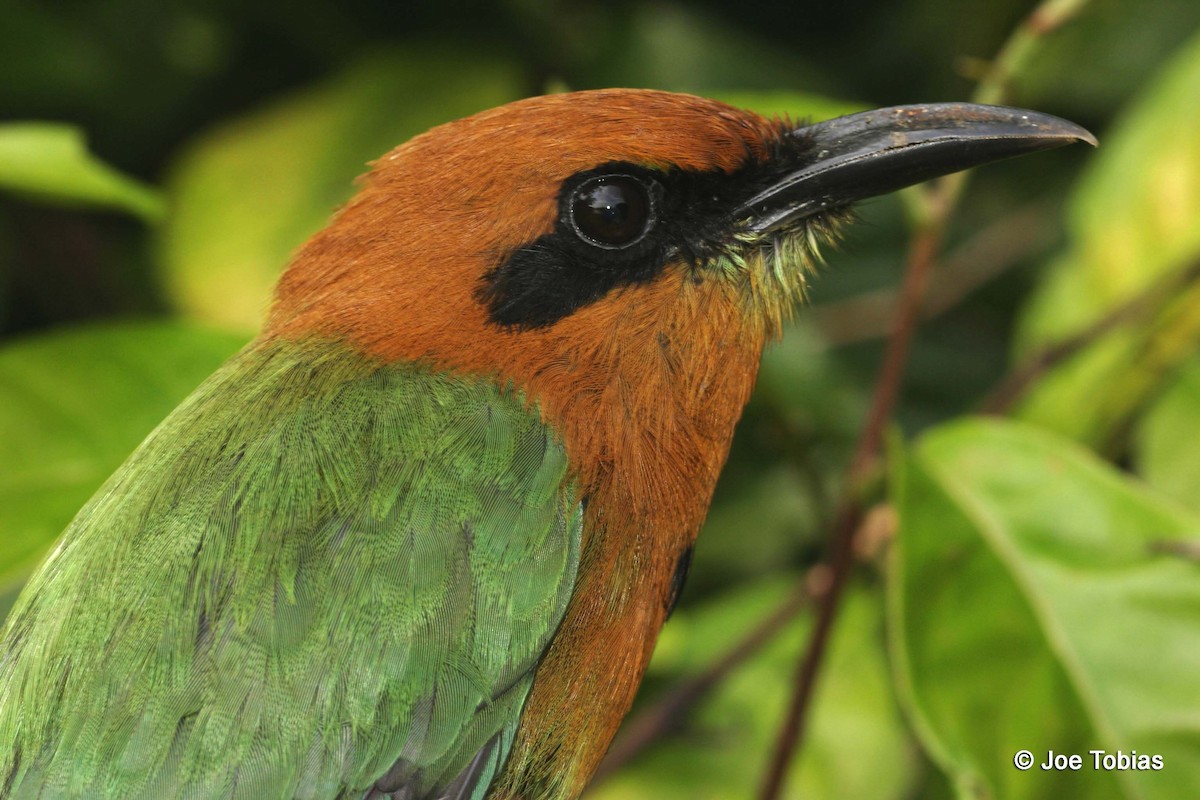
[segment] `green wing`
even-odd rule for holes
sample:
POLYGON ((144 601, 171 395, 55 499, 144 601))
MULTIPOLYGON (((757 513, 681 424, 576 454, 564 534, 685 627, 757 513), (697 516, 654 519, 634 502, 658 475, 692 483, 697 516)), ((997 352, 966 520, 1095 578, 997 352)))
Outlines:
POLYGON ((0 647, 0 798, 330 798, 374 796, 480 798, 505 758, 536 663, 562 617, 577 569, 581 514, 561 445, 519 398, 488 383, 408 366, 379 367, 335 344, 254 344, 218 372, 161 425, 80 513, 14 608, 0 647))

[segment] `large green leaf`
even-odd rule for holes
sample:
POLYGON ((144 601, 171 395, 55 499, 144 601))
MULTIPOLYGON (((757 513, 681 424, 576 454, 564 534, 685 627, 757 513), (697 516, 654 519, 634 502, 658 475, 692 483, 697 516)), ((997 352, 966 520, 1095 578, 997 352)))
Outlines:
MULTIPOLYGON (((882 606, 878 593, 859 589, 848 594, 821 678, 804 748, 785 792, 785 797, 878 800, 910 797, 919 763, 894 703, 882 647, 882 606)), ((719 800, 751 796, 761 780, 790 693, 796 661, 811 629, 811 617, 804 617, 724 679, 717 690, 698 709, 685 734, 660 741, 636 761, 588 794, 596 800, 719 800)), ((697 608, 681 611, 665 628, 648 675, 650 680, 676 679, 704 668, 796 588, 795 578, 778 579, 724 595, 697 608)))
POLYGON ((511 62, 459 50, 426 48, 366 59, 330 81, 227 124, 198 139, 179 159, 168 185, 173 208, 161 235, 161 259, 166 287, 176 306, 192 317, 250 331, 259 328, 275 282, 292 251, 325 223, 334 209, 353 194, 355 177, 366 171, 366 163, 431 126, 518 98, 523 87, 518 70, 511 62))
POLYGON ((1139 422, 1134 438, 1136 462, 1140 473, 1148 483, 1196 511, 1200 511, 1200 449, 1197 445, 1197 438, 1200 433, 1200 360, 1194 359, 1181 370, 1173 384, 1158 398, 1139 422))
POLYGON ((118 172, 89 153, 83 133, 71 125, 37 122, 20 122, 0 125, 0 188, 58 204, 109 207, 129 212, 150 220, 156 220, 162 213, 162 200, 156 191, 118 172))
POLYGON ((1185 798, 1200 794, 1200 565, 1160 552, 1159 541, 1200 536, 1200 521, 1066 440, 1020 424, 990 420, 968 420, 931 431, 896 464, 893 487, 901 525, 890 573, 890 623, 898 682, 916 728, 930 755, 951 775, 962 796, 1010 798, 1185 798), (1077 772, 1019 771, 1012 761, 1021 748, 1044 758, 1047 752, 1082 755, 1085 767, 1077 772), (1162 770, 1112 771, 1094 770, 1091 750, 1162 757, 1162 770))
MULTIPOLYGON (((241 337, 178 323, 146 322, 85 327, 16 342, 0 350, 0 451, 6 455, 0 462, 0 598, 9 598, 80 507, 158 422, 245 340, 241 337)), ((0 618, 7 611, 0 599, 0 618)))
MULTIPOLYGON (((1072 201, 1070 220, 1072 247, 1051 269, 1023 316, 1017 349, 1025 356, 1087 327, 1168 274, 1185 268, 1200 258, 1200 102, 1200 36, 1194 36, 1114 130, 1106 135, 1072 201)), ((1200 338, 1200 295, 1194 290, 1177 297, 1155 317, 1124 325, 1042 379, 1022 407, 1020 415, 1082 440, 1096 442, 1142 404, 1173 366, 1192 352, 1200 338)))

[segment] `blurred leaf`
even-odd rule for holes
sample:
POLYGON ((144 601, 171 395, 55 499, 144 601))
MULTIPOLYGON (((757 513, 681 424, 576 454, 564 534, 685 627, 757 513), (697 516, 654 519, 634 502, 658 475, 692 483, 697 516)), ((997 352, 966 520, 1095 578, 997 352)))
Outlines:
MULTIPOLYGON (((881 800, 910 797, 918 762, 894 704, 881 643, 881 604, 878 595, 857 589, 847 596, 818 689, 806 743, 784 797, 881 800)), ((760 779, 790 693, 796 659, 808 636, 810 618, 795 622, 757 655, 730 674, 697 712, 690 729, 680 736, 661 741, 632 764, 588 794, 589 800, 718 800, 751 796, 760 779)), ((796 577, 765 582, 680 613, 665 628, 649 671, 650 678, 678 677, 704 669, 751 626, 777 608, 796 587, 796 577)))
POLYGON ((756 450, 731 457, 722 473, 718 490, 706 519, 687 584, 688 593, 749 580, 757 580, 768 574, 791 569, 797 562, 797 554, 805 545, 812 546, 818 537, 823 513, 822 500, 812 483, 826 477, 816 473, 817 465, 806 465, 805 474, 787 460, 768 458, 756 450))
MULTIPOLYGON (((1113 132, 1106 135, 1074 197, 1071 211, 1072 249, 1054 265, 1023 315, 1017 350, 1025 356, 1086 327, 1171 272, 1185 268, 1200 256, 1200 102, 1200 35, 1187 45, 1113 132)), ((1194 291, 1165 308, 1156 320, 1126 326, 1105 337, 1040 381, 1021 408, 1021 416, 1085 441, 1095 442, 1138 407, 1161 383, 1163 375, 1193 350, 1200 339, 1200 301, 1194 291)))
POLYGON ((326 222, 334 208, 354 193, 354 178, 366 171, 366 163, 432 126, 516 99, 523 89, 520 73, 515 64, 481 54, 431 47, 365 59, 332 80, 221 127, 200 139, 180 157, 168 186, 174 207, 160 241, 165 284, 176 305, 190 316, 244 330, 258 329, 275 282, 291 253, 326 222))
POLYGON ((820 334, 805 317, 801 309, 800 318, 788 325, 781 340, 768 346, 764 352, 755 389, 755 400, 764 402, 788 417, 787 422, 796 429, 814 437, 837 438, 852 444, 868 404, 865 390, 850 380, 820 334))
POLYGON ((1200 511, 1200 449, 1197 445, 1197 436, 1200 431, 1200 361, 1193 359, 1179 374, 1176 380, 1139 421, 1135 436, 1135 459, 1140 473, 1149 484, 1194 510, 1200 511))
POLYGON ((799 92, 739 91, 741 92, 719 92, 713 95, 714 99, 770 117, 774 116, 789 119, 799 123, 821 121, 867 109, 865 105, 830 98, 818 95, 799 92))
POLYGON ((84 134, 73 126, 51 123, 21 122, 0 125, 0 188, 57 204, 98 206, 125 210, 152 222, 162 215, 162 201, 156 191, 118 172, 87 152, 84 134))
POLYGON ((0 532, 0 596, 13 592, 90 496, 142 440, 195 387, 246 340, 180 323, 143 322, 86 327, 18 341, 0 350, 0 453, 0 532))
POLYGON ((1175 798, 1200 796, 1200 695, 1195 686, 1200 663, 1200 567, 1177 557, 1155 554, 1154 544, 1163 539, 1200 536, 1200 522, 1069 442, 1027 426, 993 420, 968 420, 931 431, 896 467, 893 486, 901 524, 890 575, 890 623, 900 689, 924 745, 966 796, 1016 798, 1175 798), (1088 750, 1162 755, 1162 771, 1096 772, 1088 761, 1080 772, 1017 771, 1011 759, 1023 747, 1044 758, 1048 750, 1091 758, 1088 750))

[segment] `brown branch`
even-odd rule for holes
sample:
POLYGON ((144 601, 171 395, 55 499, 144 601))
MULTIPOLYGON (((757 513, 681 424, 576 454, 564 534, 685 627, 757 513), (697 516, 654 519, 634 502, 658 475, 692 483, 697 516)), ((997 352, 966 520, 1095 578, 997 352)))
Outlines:
MULTIPOLYGON (((894 328, 874 390, 871 407, 848 471, 847 491, 836 516, 827 559, 831 572, 829 591, 820 599, 813 633, 797 671, 794 692, 761 787, 761 800, 778 800, 797 749, 801 746, 816 679, 825 655, 842 596, 854 563, 854 537, 864 515, 860 497, 881 446, 883 431, 892 414, 918 320, 923 293, 941 245, 947 222, 966 182, 965 172, 941 179, 926 190, 924 212, 909 248, 902 293, 894 328)), ((975 95, 978 102, 1003 101, 1008 84, 1033 50, 1037 41, 1077 14, 1089 0, 1045 0, 1015 31, 1000 52, 975 95)))
POLYGON ((866 421, 849 468, 848 493, 836 513, 827 559, 830 571, 830 585, 819 601, 816 620, 807 650, 797 669, 794 691, 760 793, 763 800, 776 800, 779 796, 795 751, 802 743, 806 718, 820 666, 823 661, 842 595, 854 565, 855 533, 863 519, 863 507, 858 495, 872 472, 884 430, 894 407, 911 343, 916 328, 922 294, 941 242, 944 216, 938 215, 931 218, 911 243, 895 331, 890 339, 866 421))
POLYGON ((1200 539, 1184 539, 1166 539, 1149 542, 1148 548, 1151 553, 1168 555, 1195 562, 1200 563, 1200 539))
POLYGON ((1042 350, 1004 376, 986 396, 979 408, 981 413, 1000 415, 1007 413, 1023 398, 1032 386, 1054 368, 1071 358, 1109 333, 1121 327, 1144 319, 1185 287, 1200 280, 1200 260, 1187 267, 1165 275, 1126 302, 1116 306, 1084 329, 1042 350))

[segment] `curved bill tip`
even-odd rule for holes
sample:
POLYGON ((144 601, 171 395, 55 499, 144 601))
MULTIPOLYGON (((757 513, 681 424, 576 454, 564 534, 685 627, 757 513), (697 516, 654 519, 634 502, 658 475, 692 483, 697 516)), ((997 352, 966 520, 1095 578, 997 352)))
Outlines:
POLYGON ((822 143, 844 149, 859 144, 868 148, 879 144, 889 149, 939 141, 989 141, 1006 140, 1029 143, 1031 149, 1045 149, 1080 141, 1097 147, 1097 139, 1082 126, 1056 116, 1021 108, 970 103, 938 103, 887 107, 844 116, 797 129, 796 134, 810 136, 822 143), (881 142, 881 134, 887 136, 888 142, 881 142))
POLYGON ((741 205, 733 213, 754 231, 767 233, 814 214, 996 160, 1081 142, 1095 146, 1099 143, 1089 131, 1065 119, 1025 109, 967 103, 944 103, 888 107, 849 115, 799 128, 790 134, 808 141, 810 159, 741 205))

